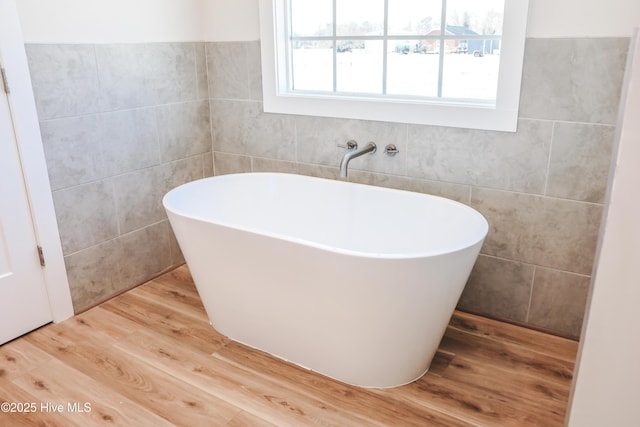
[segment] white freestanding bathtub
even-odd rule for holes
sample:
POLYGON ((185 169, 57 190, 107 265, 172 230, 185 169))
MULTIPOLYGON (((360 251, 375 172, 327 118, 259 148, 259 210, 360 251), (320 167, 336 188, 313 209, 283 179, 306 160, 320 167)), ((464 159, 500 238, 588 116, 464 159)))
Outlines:
POLYGON ((488 230, 488 224, 482 215, 466 205, 444 198, 409 192, 290 174, 250 173, 214 177, 187 183, 170 191, 162 201, 213 327, 232 339, 346 383, 367 387, 394 387, 418 379, 427 371, 473 266, 488 230))

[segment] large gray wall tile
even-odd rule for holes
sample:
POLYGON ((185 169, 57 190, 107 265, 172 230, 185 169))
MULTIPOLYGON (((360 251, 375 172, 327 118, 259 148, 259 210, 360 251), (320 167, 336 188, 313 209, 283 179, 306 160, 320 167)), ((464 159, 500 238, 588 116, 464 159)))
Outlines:
POLYGON ((190 102, 165 105, 156 107, 161 162, 166 162, 180 159, 211 151, 211 136, 209 102, 205 101, 190 102))
POLYGON ((413 125, 409 127, 409 139, 407 174, 414 177, 487 187, 543 194, 552 132, 552 123, 543 121, 519 120, 517 133, 487 131, 440 127, 413 125))
POLYGON ((602 211, 601 205, 502 191, 474 188, 472 192, 471 205, 486 217, 490 225, 490 229, 482 250, 485 254, 583 274, 591 274, 602 211))
POLYGON ((614 140, 615 126, 574 123, 556 123, 554 133, 546 194, 550 196, 600 203, 604 202, 611 160, 611 154, 614 140))
POLYGON ((123 259, 119 243, 114 239, 69 255, 65 257, 65 261, 73 305, 76 313, 113 294, 124 287, 120 264, 123 259))
POLYGON ((164 165, 166 177, 165 186, 163 189, 164 193, 182 184, 203 178, 203 159, 201 155, 192 157, 168 163, 164 165))
POLYGON ((590 282, 590 277, 540 267, 536 267, 535 278, 533 288, 531 306, 528 320, 531 324, 566 334, 572 337, 580 337, 590 282))
POLYGON ((40 122, 43 145, 52 189, 56 190, 97 180, 108 176, 110 171, 103 152, 103 127, 100 118, 96 115, 91 115, 52 120, 40 122))
POLYGON ((158 145, 158 138, 155 115, 153 109, 142 109, 121 111, 100 114, 99 118, 102 126, 101 135, 101 143, 104 156, 104 161, 108 166, 111 176, 159 164, 160 160, 158 145))
POLYGON ((528 264, 480 255, 473 269, 457 307, 475 312, 483 313, 496 318, 515 320, 524 322, 526 319, 534 271, 534 267, 528 264))
POLYGON ((27 55, 37 109, 40 120, 73 116, 96 112, 100 109, 98 103, 99 91, 99 80, 97 71, 95 50, 93 45, 62 44, 50 45, 29 44, 25 46, 27 55))
POLYGON ((607 124, 615 124, 617 115, 629 41, 629 38, 568 38, 564 39, 527 39, 526 43, 520 106, 520 117, 607 124))
POLYGON ((210 100, 213 143, 214 150, 228 153, 239 154, 291 161, 295 160, 294 118, 286 115, 263 113, 261 102, 251 101, 238 101, 210 100))
POLYGON ((211 42, 206 44, 207 63, 209 84, 209 97, 215 99, 239 99, 246 100, 250 99, 248 58, 247 55, 247 43, 241 42, 211 42))
POLYGON ((124 235, 118 239, 121 246, 122 256, 121 266, 123 278, 123 282, 132 284, 141 283, 151 278, 159 272, 165 269, 171 265, 171 256, 169 228, 168 221, 163 221, 124 235))
POLYGON ((71 187, 53 192, 53 198, 58 224, 60 231, 62 247, 65 255, 78 251, 116 237, 118 233, 118 229, 113 191, 110 183, 103 181, 96 181, 91 183, 71 187))
POLYGON ((53 190, 79 184, 158 164, 159 160, 158 142, 155 115, 151 109, 130 110, 53 120, 41 122, 41 131, 53 190))
POLYGON ((158 222, 166 218, 165 212, 160 202, 166 186, 165 169, 164 164, 121 175, 113 178, 116 201, 118 208, 118 221, 121 233, 127 233, 139 228, 158 222))
POLYGON ((202 156, 193 157, 121 175, 113 178, 116 201, 118 209, 118 222, 121 233, 128 233, 135 230, 158 222, 166 219, 166 214, 161 202, 163 197, 169 190, 187 182, 202 178, 203 174, 202 156))
POLYGON ((192 43, 146 43, 144 44, 116 44, 96 45, 96 54, 101 86, 101 108, 106 111, 192 100, 197 100, 196 54, 192 43))

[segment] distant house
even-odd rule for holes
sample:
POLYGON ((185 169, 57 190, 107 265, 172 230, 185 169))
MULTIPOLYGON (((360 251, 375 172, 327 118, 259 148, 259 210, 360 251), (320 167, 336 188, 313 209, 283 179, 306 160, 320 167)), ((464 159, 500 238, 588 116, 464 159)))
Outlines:
MULTIPOLYGON (((471 35, 475 36, 480 35, 466 26, 447 26, 445 35, 452 36, 458 36, 458 39, 451 39, 445 40, 445 53, 471 53, 478 52, 484 54, 490 54, 500 49, 500 40, 491 40, 469 39, 465 37, 471 35)), ((420 41, 416 47, 416 52, 425 53, 438 53, 440 41, 432 39, 426 39, 420 41)), ((440 29, 435 29, 426 34, 432 36, 437 36, 441 34, 440 29)))

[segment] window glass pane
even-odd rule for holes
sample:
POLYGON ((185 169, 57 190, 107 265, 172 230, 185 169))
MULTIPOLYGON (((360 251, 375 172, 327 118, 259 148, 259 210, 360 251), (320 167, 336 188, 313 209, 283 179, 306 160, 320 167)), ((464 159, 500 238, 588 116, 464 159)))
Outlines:
POLYGON ((391 35, 423 35, 428 34, 435 29, 439 29, 441 24, 441 12, 442 0, 389 0, 388 5, 388 33, 391 35))
POLYGON ((331 36, 333 33, 333 4, 332 0, 316 0, 312 1, 304 0, 291 0, 291 9, 292 31, 292 36, 331 36))
POLYGON ((337 36, 367 35, 382 35, 384 28, 384 0, 336 0, 336 9, 337 31, 337 36))
POLYGON ((454 35, 497 35, 502 34, 504 4, 504 0, 485 0, 481 1, 473 0, 447 0, 447 30, 454 35))
POLYGON ((329 41, 295 41, 292 51, 292 64, 293 90, 329 91, 333 91, 333 42, 329 41))
POLYGON ((435 40, 408 40, 406 41, 390 41, 387 56, 387 94, 394 95, 405 95, 416 96, 437 97, 439 60, 439 42, 435 40))
POLYGON ((367 40, 363 42, 353 42, 353 47, 351 52, 343 52, 337 54, 337 90, 340 92, 363 93, 382 94, 383 42, 378 40, 367 40))
POLYGON ((263 107, 265 112, 322 116, 508 131, 515 131, 517 122, 528 0, 510 2, 505 11, 506 0, 261 0, 261 16, 263 107), (285 95, 294 89, 303 92, 291 97, 285 95), (368 94, 387 94, 391 96, 373 97, 368 94), (307 96, 306 91, 317 92, 307 96), (495 108, 485 108, 492 103, 495 108))
POLYGON ((447 44, 452 41, 450 50, 445 55, 444 62, 442 96, 446 98, 475 99, 482 100, 496 100, 500 56, 499 56, 499 40, 471 40, 459 39, 457 40, 447 40, 447 44))

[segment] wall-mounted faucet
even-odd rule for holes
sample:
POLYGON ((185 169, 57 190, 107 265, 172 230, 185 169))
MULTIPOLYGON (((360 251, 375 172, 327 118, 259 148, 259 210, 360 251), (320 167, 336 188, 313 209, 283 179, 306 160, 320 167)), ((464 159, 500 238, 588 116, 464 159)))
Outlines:
POLYGON ((368 153, 375 153, 377 148, 375 143, 371 142, 362 149, 358 150, 356 141, 350 140, 346 144, 347 151, 344 155, 340 163, 340 178, 347 178, 348 166, 349 162, 353 159, 361 156, 368 153))

